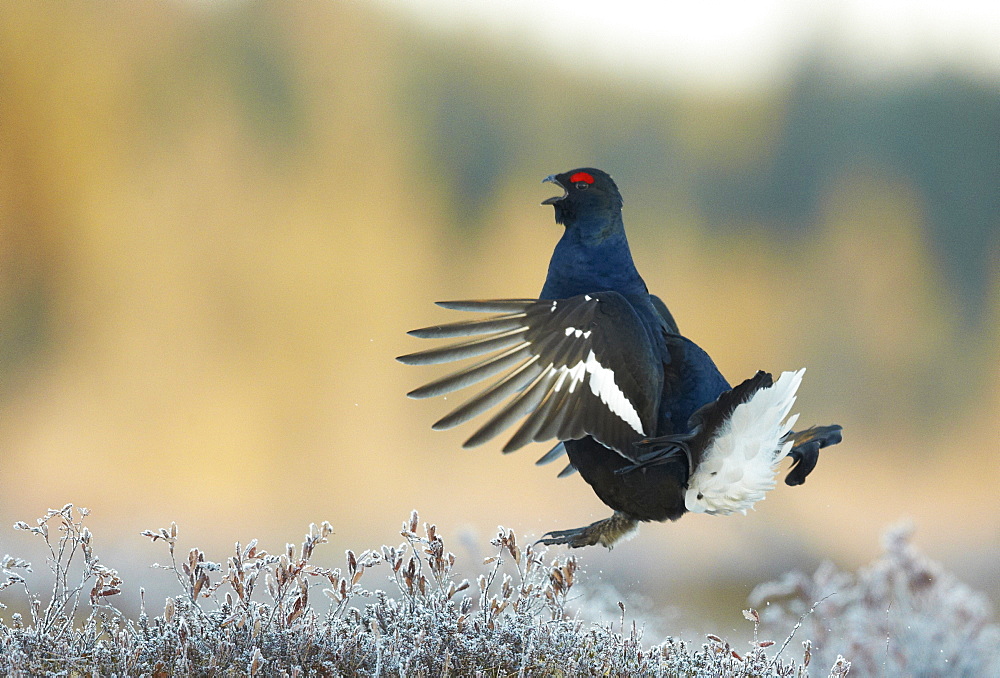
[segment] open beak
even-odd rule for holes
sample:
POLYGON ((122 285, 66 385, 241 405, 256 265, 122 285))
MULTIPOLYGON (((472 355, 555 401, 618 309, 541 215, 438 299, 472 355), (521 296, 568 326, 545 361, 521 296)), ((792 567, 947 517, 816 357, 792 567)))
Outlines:
POLYGON ((556 177, 556 175, 550 175, 544 179, 542 183, 553 183, 563 189, 563 194, 558 196, 554 196, 541 202, 542 205, 552 205, 562 200, 567 197, 568 193, 566 189, 559 181, 556 177))

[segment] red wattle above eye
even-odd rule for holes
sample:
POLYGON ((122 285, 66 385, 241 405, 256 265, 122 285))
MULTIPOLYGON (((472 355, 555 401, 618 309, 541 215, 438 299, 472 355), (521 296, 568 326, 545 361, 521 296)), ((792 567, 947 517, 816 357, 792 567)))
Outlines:
POLYGON ((587 184, 593 184, 595 180, 591 175, 585 172, 578 172, 570 177, 570 183, 583 182, 587 184))

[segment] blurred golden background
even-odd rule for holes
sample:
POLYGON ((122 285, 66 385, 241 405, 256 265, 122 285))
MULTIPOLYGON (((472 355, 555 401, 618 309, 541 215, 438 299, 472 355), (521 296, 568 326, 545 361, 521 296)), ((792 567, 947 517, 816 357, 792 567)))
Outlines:
POLYGON ((741 86, 673 79, 592 57, 582 45, 577 61, 516 31, 437 24, 416 7, 362 2, 77 4, 5 3, 0 15, 0 552, 43 559, 29 537, 8 527, 70 501, 91 509, 98 554, 125 575, 125 599, 172 583, 146 566, 166 556, 138 532, 179 522, 182 547, 200 546, 222 561, 238 538, 275 550, 300 539, 310 521, 331 520, 337 531, 329 556, 399 541, 398 526, 413 507, 444 531, 453 549, 483 549, 498 523, 527 536, 582 525, 609 513, 578 476, 557 481, 557 467, 533 467, 544 446, 504 458, 499 441, 483 449, 461 450, 468 429, 435 434, 429 426, 450 403, 408 400, 403 394, 438 373, 397 364, 393 356, 426 347, 404 331, 450 318, 434 299, 536 296, 559 228, 539 202, 553 193, 541 177, 584 164, 610 170, 622 188, 633 251, 650 288, 668 302, 684 333, 708 350, 732 382, 755 372, 809 367, 797 407, 804 423, 843 423, 845 443, 827 452, 804 488, 779 487, 747 517, 689 516, 677 523, 644 525, 638 537, 608 553, 596 549, 580 554, 590 582, 605 582, 686 628, 744 626, 739 609, 753 586, 792 567, 812 569, 824 558, 853 568, 875 557, 882 529, 904 517, 917 524, 917 545, 997 601, 1000 542, 1000 277, 1000 94, 995 71, 947 62, 865 71, 817 36, 779 76, 741 86))

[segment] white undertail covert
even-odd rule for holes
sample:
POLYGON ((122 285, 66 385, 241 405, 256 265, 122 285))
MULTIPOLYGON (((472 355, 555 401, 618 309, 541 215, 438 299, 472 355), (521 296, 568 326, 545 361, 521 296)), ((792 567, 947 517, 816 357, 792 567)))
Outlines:
POLYGON ((766 492, 774 488, 778 464, 791 448, 792 441, 781 443, 794 425, 799 415, 788 416, 796 398, 795 394, 805 372, 804 368, 794 372, 784 372, 773 385, 755 392, 748 401, 737 406, 728 420, 720 428, 706 449, 701 462, 690 478, 684 502, 689 511, 719 515, 726 515, 736 512, 744 513, 765 497, 766 492))

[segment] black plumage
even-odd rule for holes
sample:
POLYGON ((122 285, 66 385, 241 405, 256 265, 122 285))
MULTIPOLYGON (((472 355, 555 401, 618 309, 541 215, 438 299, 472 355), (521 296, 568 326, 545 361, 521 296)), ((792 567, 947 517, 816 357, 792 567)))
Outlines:
POLYGON ((610 175, 588 167, 546 178, 564 189, 564 195, 546 200, 565 229, 554 251, 539 299, 441 302, 445 308, 493 315, 411 331, 415 337, 463 341, 399 357, 403 363, 419 365, 478 358, 477 362, 410 392, 416 398, 441 395, 502 375, 433 425, 437 429, 451 428, 496 409, 465 443, 466 447, 482 444, 508 429, 514 431, 502 450, 511 452, 531 442, 560 441, 538 463, 568 455, 570 464, 559 476, 578 471, 615 515, 587 527, 548 533, 541 541, 579 546, 600 543, 608 547, 642 521, 676 519, 689 510, 726 513, 752 505, 769 486, 777 459, 786 452, 797 462, 786 482, 799 485, 815 466, 819 449, 840 441, 840 426, 821 427, 795 433, 784 423, 802 373, 786 373, 776 382, 763 371, 732 390, 706 352, 681 334, 665 303, 648 292, 632 260, 621 216, 622 198, 610 175))

